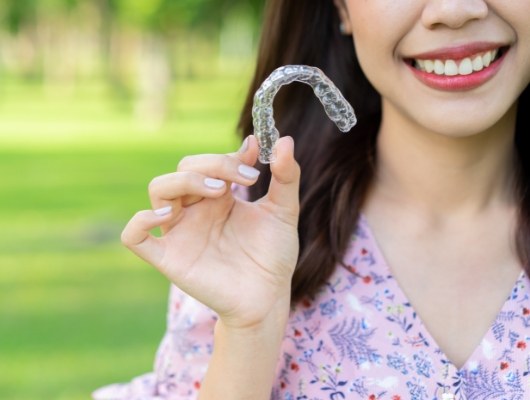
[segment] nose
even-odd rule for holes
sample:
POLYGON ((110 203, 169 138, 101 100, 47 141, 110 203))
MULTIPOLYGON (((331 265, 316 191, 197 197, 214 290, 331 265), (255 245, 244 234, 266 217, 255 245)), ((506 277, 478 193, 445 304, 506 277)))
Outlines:
POLYGON ((482 19, 488 15, 489 9, 486 0, 428 0, 423 10, 421 18, 424 25, 429 29, 433 29, 439 26, 445 26, 452 29, 460 28, 470 21, 482 19))

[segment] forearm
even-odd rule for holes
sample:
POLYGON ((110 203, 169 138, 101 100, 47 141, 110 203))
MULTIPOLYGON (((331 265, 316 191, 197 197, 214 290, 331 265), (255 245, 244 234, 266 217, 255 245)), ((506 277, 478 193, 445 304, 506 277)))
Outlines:
POLYGON ((201 400, 219 399, 234 400, 269 400, 281 345, 288 316, 288 306, 281 310, 276 312, 260 325, 251 328, 237 329, 225 326, 222 321, 218 321, 215 328, 214 341, 214 349, 207 373, 203 382, 199 398, 201 400))

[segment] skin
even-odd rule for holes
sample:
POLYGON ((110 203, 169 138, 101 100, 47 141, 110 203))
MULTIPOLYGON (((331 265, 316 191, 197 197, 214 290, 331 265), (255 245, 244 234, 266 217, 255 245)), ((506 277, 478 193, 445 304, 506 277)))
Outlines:
POLYGON ((300 169, 293 156, 294 142, 290 137, 282 137, 275 145, 276 161, 271 164, 272 178, 267 196, 253 203, 235 199, 229 188, 231 181, 247 187, 256 182, 257 175, 249 179, 240 173, 239 167, 243 165, 248 169, 257 162, 258 146, 254 136, 249 136, 239 152, 222 155, 210 154, 185 157, 180 163, 176 172, 154 178, 148 187, 153 210, 144 210, 137 213, 129 222, 122 233, 122 241, 129 249, 154 266, 180 288, 218 313, 219 319, 215 327, 213 356, 200 390, 200 399, 268 399, 290 306, 290 284, 298 254, 297 226, 299 210, 298 198, 300 169), (208 188, 204 180, 212 178, 222 185, 217 189, 208 188), (156 227, 161 227, 162 237, 156 238, 149 232, 156 227), (161 216, 155 211, 171 207, 170 213, 161 216))
MULTIPOLYGON (((530 1, 434 0, 335 0, 345 28, 354 36, 357 53, 369 79, 383 96, 383 121, 378 141, 378 173, 363 210, 401 286, 446 354, 460 366, 488 326, 521 269, 511 248, 515 207, 510 180, 513 174, 513 141, 516 98, 530 80, 530 27, 527 22, 530 1), (512 46, 501 69, 491 81, 471 91, 457 93, 435 90, 424 85, 413 76, 403 58, 441 47, 477 40, 497 40, 512 46), (469 291, 470 282, 476 290, 469 291)), ((256 163, 258 147, 255 138, 250 136, 239 152, 224 155, 208 154, 185 157, 174 172, 153 179, 149 187, 152 209, 138 212, 123 229, 122 242, 133 252, 156 267, 176 285, 218 313, 213 354, 200 394, 200 399, 268 399, 289 310, 290 283, 298 254, 297 228, 299 208, 298 196, 300 169, 293 157, 293 140, 286 136, 276 143, 277 161, 271 164, 272 178, 268 194, 254 204, 234 198, 229 189, 231 181, 248 187, 258 179, 238 171, 242 165, 249 167, 256 163), (215 178, 219 188, 207 187, 207 178, 215 178), (161 226, 162 237, 154 237, 149 231, 161 226), (158 215, 163 207, 172 207, 163 215, 158 215)))
POLYGON ((358 57, 367 77, 381 94, 384 102, 385 116, 390 112, 400 116, 416 128, 448 136, 464 137, 485 131, 497 123, 513 104, 530 79, 530 28, 527 17, 530 12, 530 2, 523 0, 507 3, 501 0, 490 1, 478 0, 431 0, 427 1, 407 0, 397 2, 381 1, 346 0, 338 1, 345 29, 353 34, 358 57), (424 52, 450 46, 461 45, 478 41, 488 41, 511 45, 511 49, 501 71, 491 80, 477 89, 456 94, 432 89, 419 82, 410 72, 402 59, 424 52), (373 28, 377 20, 377 29, 373 28))
POLYGON ((514 160, 513 145, 517 97, 530 81, 530 28, 526 17, 530 12, 530 1, 511 2, 471 0, 402 1, 398 2, 346 0, 337 3, 344 26, 354 39, 359 60, 369 79, 382 95, 383 117, 377 145, 378 161, 376 177, 363 209, 387 261, 400 285, 429 331, 450 360, 459 368, 463 365, 477 346, 505 301, 521 271, 514 247, 516 205, 513 193, 514 160), (416 78, 404 61, 416 54, 479 41, 493 42, 511 46, 501 68, 494 77, 477 88, 460 91, 435 90, 416 78), (369 22, 378 19, 378 30, 369 22))

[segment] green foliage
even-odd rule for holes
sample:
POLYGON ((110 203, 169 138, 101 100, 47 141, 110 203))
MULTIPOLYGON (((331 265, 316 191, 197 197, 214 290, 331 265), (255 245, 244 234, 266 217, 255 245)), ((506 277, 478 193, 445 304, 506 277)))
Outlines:
POLYGON ((223 19, 231 12, 244 6, 251 11, 251 18, 256 25, 261 15, 264 0, 243 1, 239 0, 155 0, 150 1, 142 0, 113 0, 115 5, 114 9, 118 19, 127 23, 161 33, 170 33, 178 29, 204 29, 215 30, 219 28, 223 19))
POLYGON ((47 15, 51 14, 58 15, 65 14, 72 11, 81 4, 79 0, 3 0, 0 4, 0 26, 5 26, 9 32, 18 33, 21 29, 34 23, 39 15, 47 15))
MULTIPOLYGON (((109 13, 111 19, 142 29, 147 29, 164 33, 169 33, 176 29, 203 28, 218 28, 222 20, 227 14, 244 6, 250 10, 252 21, 258 22, 263 8, 264 0, 84 0, 93 2, 102 12, 109 13)), ((85 2, 77 0, 4 0, 0 5, 0 24, 15 32, 31 22, 39 15, 52 13, 56 15, 66 14, 80 6, 85 2)))
POLYGON ((37 1, 35 0, 4 0, 4 2, 0 3, 0 8, 1 24, 5 26, 10 32, 15 33, 19 31, 21 27, 27 23, 35 17, 35 9, 37 1))
POLYGON ((113 0, 113 10, 118 18, 122 21, 132 25, 139 26, 143 28, 152 26, 161 10, 161 5, 165 0, 113 0))

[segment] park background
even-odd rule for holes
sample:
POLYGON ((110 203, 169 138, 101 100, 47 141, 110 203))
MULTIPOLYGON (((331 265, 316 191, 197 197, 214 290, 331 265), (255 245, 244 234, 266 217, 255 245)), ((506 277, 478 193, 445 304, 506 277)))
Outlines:
POLYGON ((152 177, 173 171, 183 154, 233 151, 239 146, 235 128, 252 71, 264 0, 1 0, 0 15, 0 400, 88 400, 92 390, 109 383, 123 382, 151 370, 157 346, 165 329, 168 283, 158 272, 123 248, 119 240, 120 231, 136 210, 150 208, 146 187, 152 177))

